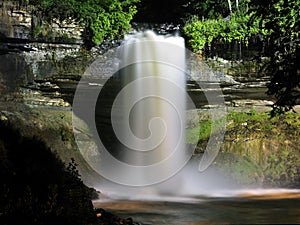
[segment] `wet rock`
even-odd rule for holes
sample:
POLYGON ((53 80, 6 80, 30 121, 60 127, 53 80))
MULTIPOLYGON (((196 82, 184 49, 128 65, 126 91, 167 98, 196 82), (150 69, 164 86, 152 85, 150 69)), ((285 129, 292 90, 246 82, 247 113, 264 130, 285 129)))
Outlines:
POLYGON ((134 222, 132 218, 121 218, 114 214, 114 213, 107 211, 102 208, 98 208, 94 210, 97 217, 101 223, 101 224, 106 225, 141 225, 143 224, 139 223, 134 222))

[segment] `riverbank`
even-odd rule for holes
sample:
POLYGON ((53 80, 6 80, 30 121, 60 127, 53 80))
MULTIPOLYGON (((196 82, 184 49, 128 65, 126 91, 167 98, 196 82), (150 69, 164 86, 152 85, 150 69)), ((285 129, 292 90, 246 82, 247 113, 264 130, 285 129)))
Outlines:
MULTIPOLYGON (((251 185, 261 185, 269 187, 299 187, 300 175, 300 170, 299 166, 300 158, 299 138, 300 122, 300 117, 299 113, 289 113, 270 118, 269 112, 271 108, 267 106, 253 106, 235 107, 229 107, 227 116, 225 137, 218 156, 212 166, 220 166, 221 170, 229 171, 231 175, 241 184, 246 186, 251 185)), ((21 102, 6 102, 1 102, 0 111, 0 120, 7 120, 20 131, 23 136, 36 137, 47 143, 54 153, 55 151, 63 161, 68 163, 73 157, 79 166, 79 170, 85 183, 92 186, 99 177, 85 161, 79 151, 74 137, 72 123, 72 111, 70 107, 54 107, 25 105, 21 102)), ((194 124, 192 129, 198 134, 200 129, 200 136, 194 155, 200 154, 205 151, 206 143, 211 131, 210 129, 209 117, 202 114, 200 124, 194 124)), ((193 135, 188 128, 187 135, 193 135)), ((294 109, 299 112, 300 106, 294 109)))
MULTIPOLYGON (((234 107, 228 108, 227 128, 221 150, 214 162, 210 167, 222 174, 227 174, 221 179, 234 181, 238 187, 267 188, 299 188, 299 154, 299 137, 300 115, 296 113, 289 113, 273 118, 269 117, 268 112, 271 108, 267 106, 258 105, 249 107, 234 107)), ((85 161, 78 150, 73 134, 72 121, 72 110, 68 107, 39 106, 27 105, 15 99, 15 101, 2 101, 0 105, 0 120, 9 122, 13 127, 21 132, 22 136, 35 138, 41 140, 66 163, 70 162, 71 158, 75 159, 81 178, 88 187, 96 187, 101 194, 103 186, 100 185, 100 178, 85 161)), ((118 208, 123 201, 93 205, 97 208, 101 208, 108 212, 112 213, 119 224, 126 222, 119 218, 133 218, 134 221, 142 221, 141 225, 147 223, 147 217, 139 217, 140 212, 138 208, 133 207, 130 211, 118 208)), ((193 212, 187 212, 196 205, 187 205, 181 202, 172 205, 170 212, 156 217, 159 221, 163 216, 175 219, 173 212, 181 213, 185 219, 193 212), (184 205, 184 210, 178 207, 184 205)), ((215 178, 207 176, 199 182, 205 185, 201 188, 196 186, 190 187, 194 190, 206 192, 209 188, 214 193, 209 184, 215 178)), ((204 140, 199 141, 195 154, 196 158, 202 151, 204 140)), ((153 216, 155 213, 152 208, 147 208, 145 214, 153 216)), ((247 206, 254 204, 264 204, 267 202, 254 202, 250 201, 247 206)), ((196 212, 200 214, 217 213, 213 210, 209 212, 196 212)), ((224 206, 232 207, 230 199, 224 206)), ((218 187, 227 186, 220 180, 218 187)), ((179 185, 175 191, 182 191, 179 185)), ((100 200, 106 200, 100 194, 100 200)), ((296 216, 291 221, 299 220, 296 216)), ((127 224, 134 223, 128 219, 127 224)), ((202 209, 205 205, 196 206, 202 209)), ((291 207, 287 210, 298 210, 291 207)), ((112 224, 107 221, 101 224, 112 224)), ((220 202, 219 208, 225 204, 220 202)), ((202 117, 204 122, 208 117, 202 117)), ((269 206, 276 202, 269 202, 269 206)), ((299 106, 295 110, 299 112, 299 106)), ((292 200, 293 204, 298 200, 292 200)))
MULTIPOLYGON (((295 113, 291 112, 273 117, 270 116, 271 108, 266 106, 246 106, 240 107, 227 107, 226 130, 222 144, 219 153, 212 166, 217 168, 225 172, 239 184, 243 187, 259 187, 272 188, 276 187, 291 188, 300 188, 300 169, 299 165, 300 159, 299 136, 300 125, 299 106, 295 107, 295 113)), ((195 152, 195 156, 200 155, 205 151, 208 139, 214 133, 211 129, 212 122, 209 116, 203 116, 208 112, 199 111, 201 120, 199 124, 187 129, 187 141, 196 140, 194 135, 199 135, 195 152)))

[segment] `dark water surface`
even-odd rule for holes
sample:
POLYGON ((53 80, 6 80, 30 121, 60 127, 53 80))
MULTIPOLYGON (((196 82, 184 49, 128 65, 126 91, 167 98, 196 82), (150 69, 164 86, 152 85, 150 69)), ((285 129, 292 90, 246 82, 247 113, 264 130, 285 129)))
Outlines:
POLYGON ((136 221, 144 224, 163 225, 161 224, 178 225, 227 224, 300 224, 300 191, 280 190, 276 191, 257 193, 250 192, 229 197, 195 197, 188 199, 164 199, 152 201, 137 200, 107 201, 100 201, 94 202, 95 207, 103 208, 109 211, 113 212, 122 217, 131 217, 136 221))

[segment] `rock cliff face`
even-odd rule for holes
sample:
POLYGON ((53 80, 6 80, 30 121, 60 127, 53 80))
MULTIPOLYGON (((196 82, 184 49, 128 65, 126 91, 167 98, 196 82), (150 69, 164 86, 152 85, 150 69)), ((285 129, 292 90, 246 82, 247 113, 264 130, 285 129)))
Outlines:
POLYGON ((0 1, 0 36, 4 37, 15 38, 25 38, 27 39, 31 37, 32 25, 33 21, 29 9, 19 7, 15 2, 9 1, 0 1))
POLYGON ((51 25, 38 21, 38 18, 31 14, 31 9, 16 4, 12 1, 0 1, 0 120, 8 121, 13 126, 21 131, 22 135, 29 137, 36 137, 46 142, 53 152, 57 152, 61 159, 68 164, 73 157, 80 166, 79 169, 81 174, 91 174, 93 171, 85 172, 90 169, 84 162, 79 153, 75 142, 73 138, 71 105, 72 103, 72 95, 80 78, 93 57, 82 49, 81 44, 81 28, 76 25, 62 23, 58 25, 55 20, 51 25), (66 37, 63 41, 59 37, 66 37))
POLYGON ((32 8, 26 5, 21 5, 14 1, 10 1, 0 0, 0 37, 15 38, 28 39, 32 40, 47 41, 52 41, 71 40, 74 42, 81 42, 81 37, 84 29, 73 21, 74 22, 58 21, 57 19, 53 19, 50 23, 41 20, 38 16, 34 15, 32 8))
MULTIPOLYGON (((223 145, 223 150, 225 154, 221 156, 222 165, 228 168, 233 176, 245 187, 254 186, 271 187, 287 187, 298 188, 300 183, 300 170, 299 166, 300 158, 300 150, 297 144, 299 141, 299 132, 291 127, 287 128, 285 122, 276 121, 272 130, 266 131, 259 131, 250 129, 247 133, 242 133, 250 128, 244 127, 245 128, 236 127, 230 132, 227 133, 226 139, 223 145)), ((259 130, 264 125, 255 127, 259 130)))
POLYGON ((83 180, 87 185, 92 186, 91 180, 97 180, 97 176, 84 160, 79 152, 73 136, 72 119, 72 97, 78 82, 86 69, 102 51, 105 51, 111 43, 106 43, 90 51, 85 50, 82 46, 82 29, 75 24, 67 24, 63 22, 53 21, 53 24, 41 23, 31 12, 29 8, 25 8, 15 4, 11 1, 0 1, 0 120, 7 122, 20 131, 23 136, 37 138, 42 140, 50 147, 53 152, 56 152, 63 161, 68 164, 72 157, 77 162, 78 168, 83 180))
POLYGON ((43 21, 34 14, 32 8, 28 6, 18 4, 17 1, 2 1, 0 3, 0 88, 1 98, 19 100, 24 101, 29 104, 36 105, 70 106, 70 98, 67 96, 76 88, 76 83, 80 78, 84 71, 88 60, 85 54, 81 50, 83 28, 79 26, 74 22, 70 22, 60 21, 53 19, 51 23, 43 21))
MULTIPOLYGON (((58 25, 58 21, 53 21, 53 24, 41 23, 31 12, 29 8, 25 8, 12 3, 12 1, 0 1, 0 120, 8 120, 23 132, 21 133, 28 136, 36 136, 48 143, 52 150, 57 152, 65 162, 69 162, 71 158, 75 158, 76 162, 80 165, 80 170, 86 183, 93 185, 90 181, 97 177, 83 159, 78 150, 73 136, 72 123, 72 97, 78 82, 88 66, 112 44, 106 43, 97 49, 87 51, 82 48, 81 42, 82 28, 76 25, 66 24, 62 22, 58 25), (60 40, 65 36, 64 43, 60 40)), ((257 127, 257 132, 252 129, 250 133, 241 134, 249 131, 249 124, 235 127, 228 131, 223 146, 223 152, 216 164, 223 164, 225 169, 231 169, 233 174, 245 185, 266 183, 271 186, 279 184, 283 186, 292 185, 298 182, 300 175, 300 169, 297 165, 299 158, 299 149, 297 144, 299 133, 290 134, 291 128, 282 126, 277 129, 272 126, 265 129, 274 129, 274 133, 266 137, 270 132, 258 132, 261 127, 257 127), (277 138, 280 134, 282 139, 277 138)), ((236 80, 243 82, 244 76, 237 78, 232 73, 240 74, 244 71, 248 76, 252 65, 234 64, 225 60, 220 62, 220 58, 208 64, 223 76, 230 74, 236 80)), ((262 81, 268 78, 262 77, 262 81)), ((238 91, 234 90, 237 96, 238 91)))
POLYGON ((71 98, 69 96, 75 89, 78 81, 85 70, 85 68, 90 61, 88 56, 80 52, 80 45, 68 44, 34 43, 30 43, 31 51, 18 51, 0 55, 0 92, 2 97, 11 95, 18 96, 23 99, 26 103, 36 105, 44 105, 69 106, 71 102, 71 98))

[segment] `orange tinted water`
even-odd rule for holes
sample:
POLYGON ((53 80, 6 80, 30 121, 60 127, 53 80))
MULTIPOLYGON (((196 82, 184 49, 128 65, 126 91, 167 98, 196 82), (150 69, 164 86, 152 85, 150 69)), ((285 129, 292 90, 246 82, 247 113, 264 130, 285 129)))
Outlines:
POLYGON ((206 196, 198 197, 181 201, 168 199, 163 199, 160 201, 129 201, 125 200, 119 201, 115 200, 111 201, 94 201, 95 207, 103 208, 123 217, 132 217, 135 221, 139 221, 143 224, 148 224, 163 225, 161 224, 178 225, 229 224, 300 224, 300 190, 283 190, 279 189, 278 191, 274 190, 250 190, 233 194, 235 195, 224 197, 210 197, 206 196))

